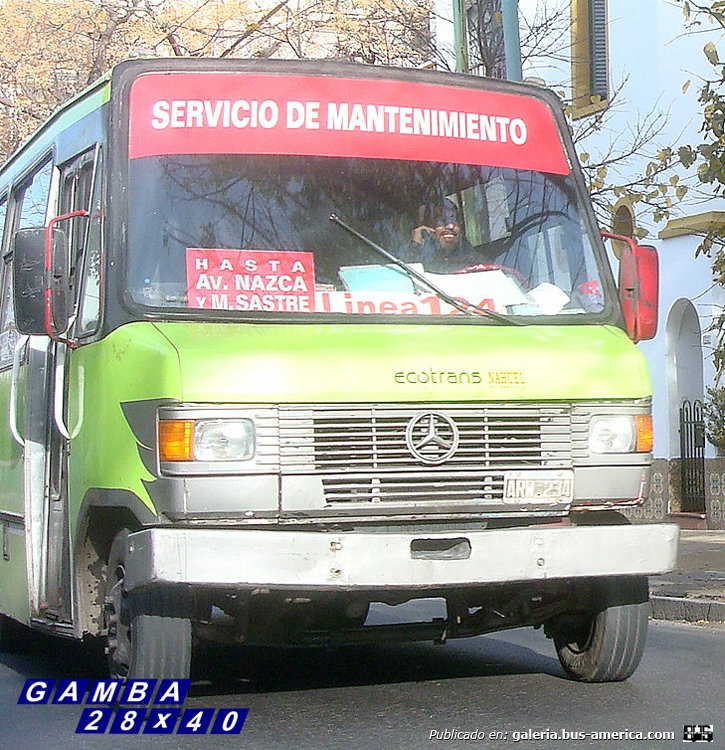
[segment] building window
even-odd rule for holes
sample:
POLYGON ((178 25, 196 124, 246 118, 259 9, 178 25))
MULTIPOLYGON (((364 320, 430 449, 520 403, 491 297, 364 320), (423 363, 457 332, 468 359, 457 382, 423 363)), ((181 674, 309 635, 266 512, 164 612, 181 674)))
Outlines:
POLYGON ((572 36, 572 109, 574 117, 583 117, 600 111, 607 106, 609 95, 609 71, 606 0, 571 0, 572 36))

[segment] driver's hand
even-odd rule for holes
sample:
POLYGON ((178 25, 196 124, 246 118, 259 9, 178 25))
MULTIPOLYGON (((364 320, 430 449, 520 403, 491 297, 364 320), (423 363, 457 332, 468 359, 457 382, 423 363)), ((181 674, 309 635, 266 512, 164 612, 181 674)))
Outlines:
POLYGON ((426 226, 420 226, 413 229, 411 233, 411 240, 416 243, 421 245, 424 244, 425 238, 424 234, 431 235, 435 233, 435 231, 433 228, 426 226))

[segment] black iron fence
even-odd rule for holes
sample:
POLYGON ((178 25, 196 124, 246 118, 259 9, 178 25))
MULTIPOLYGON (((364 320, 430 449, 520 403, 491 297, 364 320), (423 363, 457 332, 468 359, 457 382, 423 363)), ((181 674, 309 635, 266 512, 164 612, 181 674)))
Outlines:
POLYGON ((681 502, 681 512, 704 513, 706 508, 705 501, 705 427, 703 403, 699 400, 692 401, 684 400, 680 408, 681 502))

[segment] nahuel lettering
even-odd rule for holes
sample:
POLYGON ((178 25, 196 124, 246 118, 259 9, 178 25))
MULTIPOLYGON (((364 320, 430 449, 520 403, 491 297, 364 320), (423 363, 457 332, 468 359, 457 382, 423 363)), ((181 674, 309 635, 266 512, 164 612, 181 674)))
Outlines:
POLYGON ((525 386, 525 381, 523 372, 519 371, 488 371, 488 377, 489 385, 493 386, 506 387, 525 386))

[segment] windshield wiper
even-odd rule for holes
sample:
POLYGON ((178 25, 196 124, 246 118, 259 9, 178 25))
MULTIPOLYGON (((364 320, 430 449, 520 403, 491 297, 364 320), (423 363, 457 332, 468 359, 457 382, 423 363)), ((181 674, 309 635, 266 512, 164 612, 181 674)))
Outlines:
POLYGON ((373 250, 401 269, 407 274, 429 289, 440 299, 451 306, 466 314, 483 316, 507 325, 524 325, 508 317, 462 299, 454 297, 446 292, 413 267, 367 237, 349 225, 333 213, 328 219, 339 226, 353 236, 357 238, 373 250))

